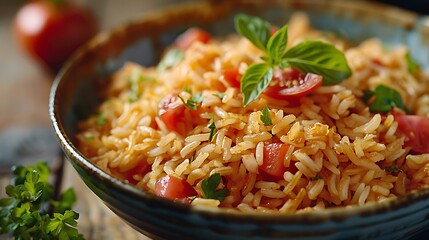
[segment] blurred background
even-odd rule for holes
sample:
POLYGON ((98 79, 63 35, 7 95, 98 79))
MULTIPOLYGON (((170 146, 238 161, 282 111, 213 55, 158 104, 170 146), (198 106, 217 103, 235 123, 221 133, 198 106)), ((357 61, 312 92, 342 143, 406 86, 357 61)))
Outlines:
MULTIPOLYGON (((17 26, 15 22, 18 11, 32 1, 20 0, 2 0, 0 4, 0 143, 0 196, 4 195, 4 186, 9 183, 8 172, 12 164, 23 164, 43 160, 53 162, 60 160, 58 146, 52 132, 48 114, 48 105, 49 91, 56 71, 27 54, 39 46, 30 45, 37 41, 24 36, 24 42, 19 42, 15 33, 21 31, 31 31, 22 26, 17 26)), ((68 0, 73 3, 82 5, 93 14, 95 20, 98 24, 97 31, 109 30, 115 26, 141 16, 151 11, 179 2, 193 2, 190 0, 68 0)), ((420 14, 429 15, 429 0, 378 0, 383 3, 394 5, 414 11, 420 14)), ((37 28, 38 18, 26 13, 26 24, 31 28, 37 28)), ((58 40, 57 42, 67 42, 70 40, 58 40)), ((84 25, 83 29, 89 29, 88 25, 84 25)), ((61 50, 56 50, 54 54, 58 54, 61 50)), ((41 47, 48 48, 53 45, 41 47)), ((132 239, 125 238, 122 234, 122 239, 132 239)), ((109 239, 115 239, 111 235, 109 239)), ((40 42, 35 44, 44 45, 40 42)), ((62 30, 68 28, 63 26, 62 30)), ((77 10, 81 13, 84 10, 77 10)), ((62 14, 61 11, 55 14, 62 14)), ((49 0, 54 2, 59 0, 49 0)))

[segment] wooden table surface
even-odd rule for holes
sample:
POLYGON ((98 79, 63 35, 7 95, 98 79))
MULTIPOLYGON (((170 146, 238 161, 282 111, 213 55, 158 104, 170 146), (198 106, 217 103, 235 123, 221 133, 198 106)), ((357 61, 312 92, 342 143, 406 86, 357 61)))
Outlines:
MULTIPOLYGON (((5 196, 4 188, 9 182, 9 173, 1 168, 10 163, 15 164, 31 164, 41 160, 47 161, 58 165, 59 158, 57 154, 39 159, 34 159, 38 155, 25 159, 21 158, 22 152, 18 149, 28 138, 33 141, 32 137, 42 135, 51 134, 50 142, 53 136, 48 115, 48 101, 50 89, 54 76, 45 71, 39 64, 25 55, 14 39, 12 32, 12 25, 13 17, 25 0, 1 1, 0 8, 0 148, 0 197, 5 196)), ((78 200, 74 208, 80 215, 78 227, 86 239, 104 240, 115 239, 149 239, 131 228, 120 219, 111 211, 88 189, 68 162, 65 162, 62 182, 63 188, 72 187, 76 190, 78 200)), ((168 4, 171 4, 179 0, 120 0, 75 0, 91 7, 97 15, 102 30, 106 30, 168 4)), ((55 146, 50 148, 56 150, 57 144, 51 143, 55 146)), ((0 239, 7 239, 4 235, 0 239)))

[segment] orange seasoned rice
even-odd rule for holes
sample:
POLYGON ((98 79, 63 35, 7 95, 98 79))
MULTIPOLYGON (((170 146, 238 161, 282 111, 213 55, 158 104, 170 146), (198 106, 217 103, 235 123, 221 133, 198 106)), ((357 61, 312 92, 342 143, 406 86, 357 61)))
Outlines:
MULTIPOLYGON (((244 38, 236 36, 213 40, 206 44, 197 42, 185 51, 184 59, 175 66, 158 73, 155 67, 143 67, 133 63, 128 63, 112 76, 111 84, 106 93, 106 100, 93 116, 79 124, 80 131, 77 135, 79 150, 95 164, 105 171, 129 182, 129 173, 143 162, 150 164, 150 171, 143 175, 135 173, 131 177, 136 186, 152 193, 159 178, 170 175, 186 180, 202 197, 201 181, 218 172, 223 178, 220 188, 225 187, 230 191, 224 201, 198 197, 192 201, 192 205, 229 208, 244 212, 288 212, 319 211, 329 207, 359 205, 386 200, 400 196, 429 184, 429 154, 412 154, 409 148, 404 145, 405 136, 397 131, 398 125, 392 114, 373 114, 362 100, 363 91, 384 84, 398 91, 407 106, 416 114, 429 117, 429 86, 424 72, 408 73, 406 59, 407 47, 399 46, 387 51, 378 39, 370 39, 353 48, 343 41, 311 29, 306 18, 298 14, 289 24, 289 47, 307 38, 315 38, 330 42, 344 52, 353 73, 350 78, 337 85, 320 87, 312 94, 300 99, 299 105, 262 96, 243 108, 241 90, 233 87, 222 76, 223 70, 237 67, 241 75, 252 64, 260 61, 261 51, 244 38), (203 99, 199 109, 199 118, 186 113, 179 132, 170 131, 158 115, 158 105, 161 99, 176 91, 185 101, 192 96, 183 88, 188 88, 194 93, 200 93, 203 99), (258 171, 264 160, 264 146, 274 142, 290 144, 284 160, 285 167, 295 166, 298 170, 295 174, 286 170, 281 180, 267 179, 258 171), (269 106, 272 125, 266 126, 260 120, 262 108, 269 106), (217 130, 211 142, 209 124, 212 117, 217 130), (143 76, 144 80, 133 87, 129 80, 134 76, 143 76), (403 171, 397 173, 386 171, 388 166, 395 166, 403 171), (131 91, 138 91, 138 99, 130 101, 131 91), (102 114, 106 124, 96 124, 102 114), (213 94, 224 93, 222 99, 213 94)), ((177 104, 183 104, 178 98, 177 104)))

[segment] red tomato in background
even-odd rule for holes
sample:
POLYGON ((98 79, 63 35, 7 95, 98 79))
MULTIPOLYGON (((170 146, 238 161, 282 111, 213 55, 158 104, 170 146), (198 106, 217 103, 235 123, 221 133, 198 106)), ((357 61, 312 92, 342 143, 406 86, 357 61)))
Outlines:
POLYGON ((313 92, 322 85, 323 77, 319 75, 309 73, 305 75, 296 70, 292 68, 287 68, 289 69, 278 70, 274 72, 273 78, 270 84, 263 93, 268 96, 274 98, 284 100, 295 100, 305 96, 313 92), (291 82, 296 81, 299 83, 295 85, 291 82))
POLYGON ((428 144, 429 136, 429 119, 428 117, 413 115, 408 115, 396 113, 394 111, 394 117, 398 124, 398 130, 404 134, 407 138, 405 145, 411 148, 413 152, 420 154, 425 153, 429 153, 429 142, 428 144))
POLYGON ((231 86, 236 88, 240 88, 241 81, 241 77, 242 77, 237 68, 230 68, 232 69, 227 69, 223 71, 223 75, 225 79, 231 86))
POLYGON ((277 143, 272 143, 264 146, 264 155, 263 164, 258 168, 263 172, 277 179, 282 179, 285 171, 289 171, 294 174, 298 171, 295 165, 290 165, 288 168, 284 166, 284 159, 289 148, 289 144, 277 143))
POLYGON ((98 30, 98 25, 94 16, 90 10, 74 3, 62 2, 55 4, 54 1, 41 0, 27 3, 17 13, 14 23, 14 31, 18 40, 25 50, 32 56, 45 64, 52 72, 57 72, 72 53, 80 46, 96 34, 98 30))
POLYGON ((177 48, 181 49, 184 51, 190 47, 194 42, 198 41, 204 43, 208 43, 212 38, 211 34, 199 28, 193 27, 195 28, 190 28, 186 31, 177 37, 174 44, 177 48))
POLYGON ((186 181, 170 175, 161 178, 156 182, 155 187, 155 194, 158 196, 177 201, 185 203, 190 203, 191 201, 188 197, 197 196, 199 195, 192 186, 186 181))

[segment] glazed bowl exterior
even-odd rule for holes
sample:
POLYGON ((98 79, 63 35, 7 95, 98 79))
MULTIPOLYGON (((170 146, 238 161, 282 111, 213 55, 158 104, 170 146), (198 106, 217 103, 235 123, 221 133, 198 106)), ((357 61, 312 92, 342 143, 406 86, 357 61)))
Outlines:
POLYGON ((98 168, 79 152, 75 145, 74 139, 77 129, 77 122, 87 117, 99 105, 102 100, 99 90, 106 86, 108 77, 123 66, 126 61, 133 61, 145 66, 151 66, 156 64, 163 49, 171 43, 177 35, 192 26, 202 27, 216 36, 225 36, 234 32, 233 21, 234 15, 241 12, 258 15, 280 26, 287 22, 292 13, 299 11, 306 12, 315 28, 338 33, 355 43, 373 37, 381 38, 387 44, 401 43, 410 46, 411 55, 425 68, 429 69, 429 21, 425 18, 403 10, 370 2, 350 1, 241 1, 223 1, 201 2, 171 7, 158 13, 148 15, 120 27, 110 32, 100 34, 72 57, 59 73, 52 87, 49 106, 49 111, 54 130, 66 156, 89 188, 114 212, 137 230, 152 238, 161 239, 315 239, 407 239, 429 227, 429 187, 391 201, 357 207, 336 208, 320 212, 275 215, 261 214, 243 214, 220 209, 210 209, 199 207, 193 207, 163 199, 143 191, 115 178, 98 168))

